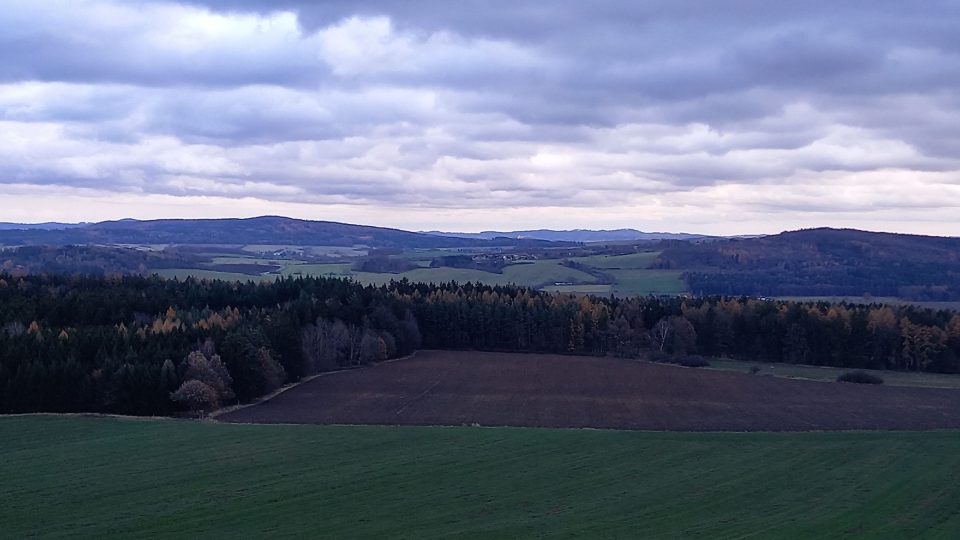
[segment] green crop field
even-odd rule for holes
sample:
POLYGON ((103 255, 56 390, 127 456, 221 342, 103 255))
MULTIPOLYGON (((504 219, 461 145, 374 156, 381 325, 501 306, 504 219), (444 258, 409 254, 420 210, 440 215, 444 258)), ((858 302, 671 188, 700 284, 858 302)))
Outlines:
POLYGON ((367 284, 380 285, 387 283, 392 280, 399 280, 406 278, 414 282, 439 283, 453 280, 461 283, 479 281, 491 284, 501 284, 506 282, 502 281, 503 275, 476 270, 444 267, 437 268, 420 268, 397 274, 386 273, 352 272, 352 277, 361 283, 367 284))
POLYGON ((472 269, 444 267, 430 268, 420 268, 397 274, 352 272, 352 276, 360 282, 377 285, 404 278, 417 282, 432 282, 436 283, 452 281, 465 282, 480 282, 492 285, 517 284, 523 286, 538 286, 548 283, 592 283, 597 279, 585 272, 560 265, 561 260, 546 260, 528 263, 508 265, 501 274, 472 269))
POLYGON ((271 280, 279 276, 326 276, 351 278, 365 284, 380 285, 405 278, 414 282, 479 282, 491 285, 513 284, 564 293, 610 295, 682 294, 687 290, 678 270, 648 269, 660 252, 647 252, 622 255, 600 255, 573 258, 574 261, 599 270, 612 277, 617 282, 610 284, 597 283, 598 278, 590 273, 562 265, 563 259, 546 259, 508 265, 499 273, 466 268, 430 267, 431 262, 442 255, 478 253, 483 250, 447 249, 417 249, 405 250, 402 256, 418 267, 403 273, 383 273, 357 272, 352 269, 357 259, 367 253, 359 248, 342 247, 274 245, 237 246, 251 254, 247 256, 225 251, 205 253, 211 259, 197 268, 157 269, 156 273, 163 277, 183 279, 190 276, 198 278, 232 280, 271 280), (339 258, 342 262, 311 263, 274 257, 270 254, 281 249, 302 250, 306 253, 339 258), (267 271, 270 265, 281 267, 278 271, 259 276, 212 269, 206 266, 236 264, 263 265, 267 271))
POLYGON ((645 252, 625 255, 598 255, 573 258, 574 261, 599 269, 647 269, 656 260, 661 252, 645 252))
POLYGON ((659 270, 626 269, 622 270, 606 270, 606 272, 613 275, 616 280, 614 287, 614 293, 620 295, 646 295, 651 294, 658 295, 662 294, 666 295, 681 294, 687 291, 686 285, 681 277, 682 272, 675 270, 659 270))
POLYGON ((228 281, 242 281, 240 282, 252 281, 273 280, 277 278, 277 274, 268 274, 259 276, 232 272, 224 272, 204 269, 188 268, 180 269, 175 268, 171 269, 158 269, 152 272, 162 277, 168 279, 178 278, 182 280, 191 277, 199 279, 216 279, 228 281))
POLYGON ((326 263, 324 264, 290 264, 283 267, 280 272, 284 276, 320 276, 349 277, 351 274, 352 263, 326 263))
POLYGON ((523 285, 541 285, 545 283, 569 282, 574 283, 591 283, 597 280, 593 276, 585 272, 564 266, 557 260, 546 260, 529 263, 511 265, 504 268, 504 276, 511 281, 523 285))
POLYGON ((555 292, 586 295, 591 295, 608 296, 612 291, 613 286, 605 284, 578 284, 574 285, 551 285, 543 287, 542 289, 549 292, 555 292))
POLYGON ((300 262, 286 259, 252 257, 232 256, 213 256, 209 264, 248 264, 272 266, 283 266, 293 264, 300 262))
MULTIPOLYGON (((851 371, 851 368, 845 368, 777 363, 771 363, 709 358, 710 368, 749 373, 752 367, 757 368, 757 375, 764 375, 826 381, 835 381, 839 375, 851 371)), ((960 389, 960 375, 923 372, 908 372, 885 370, 861 370, 882 378, 885 384, 893 386, 904 386, 942 388, 955 388, 960 389)))
POLYGON ((435 248, 431 249, 421 248, 403 249, 403 257, 410 260, 431 261, 436 258, 444 256, 478 253, 486 251, 478 248, 469 249, 459 248, 435 248))
POLYGON ((295 251, 299 250, 312 255, 331 257, 358 257, 367 254, 367 248, 356 246, 357 247, 334 246, 317 246, 309 245, 305 246, 297 245, 245 245, 241 249, 248 252, 260 254, 261 253, 270 253, 282 250, 291 250, 295 251))
POLYGON ((675 433, 499 428, 469 428, 229 425, 183 421, 72 417, 25 416, 0 418, 0 521, 5 538, 218 538, 243 537, 384 538, 891 538, 955 538, 960 526, 960 434, 954 432, 900 433, 675 433))

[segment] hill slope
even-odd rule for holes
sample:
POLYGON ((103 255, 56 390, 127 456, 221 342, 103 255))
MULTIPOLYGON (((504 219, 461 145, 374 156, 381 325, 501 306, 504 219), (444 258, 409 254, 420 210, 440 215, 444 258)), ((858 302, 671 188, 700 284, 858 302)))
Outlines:
POLYGON ((796 231, 758 238, 699 243, 669 242, 657 261, 656 267, 683 269, 690 289, 697 294, 721 294, 783 296, 893 296, 917 300, 960 300, 960 238, 924 236, 822 228, 796 231))
POLYGON ((12 245, 31 244, 63 245, 68 244, 242 244, 343 246, 364 245, 374 247, 413 248, 460 247, 478 247, 500 245, 537 245, 536 241, 470 239, 446 237, 387 228, 323 221, 312 221, 273 216, 241 219, 199 219, 125 220, 101 222, 83 227, 63 230, 0 230, 0 244, 12 245))
POLYGON ((0 230, 58 230, 80 228, 89 225, 88 223, 63 223, 55 222, 33 223, 22 223, 0 222, 0 230))
POLYGON ((574 242, 607 242, 673 240, 688 240, 710 238, 704 235, 681 233, 653 232, 644 232, 633 229, 599 230, 580 229, 564 230, 536 229, 538 230, 506 231, 486 231, 474 233, 429 231, 425 234, 464 238, 484 239, 505 238, 574 242))

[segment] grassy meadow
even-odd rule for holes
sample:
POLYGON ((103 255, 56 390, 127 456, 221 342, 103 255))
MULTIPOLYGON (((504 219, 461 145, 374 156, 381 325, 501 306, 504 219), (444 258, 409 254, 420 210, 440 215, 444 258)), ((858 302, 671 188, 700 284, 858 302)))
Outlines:
POLYGON ((162 277, 168 279, 178 279, 182 280, 191 277, 198 279, 208 279, 212 280, 216 279, 228 281, 245 281, 272 280, 278 277, 274 274, 253 275, 235 272, 228 272, 204 269, 188 268, 173 268, 169 269, 157 269, 152 272, 162 277))
POLYGON ((827 538, 954 538, 960 527, 960 436, 957 432, 737 433, 676 433, 546 429, 231 425, 169 420, 141 420, 89 417, 24 416, 0 418, 0 488, 2 536, 10 538, 132 538, 320 537, 335 538, 827 538))
MULTIPOLYGON (((792 364, 756 362, 726 359, 709 358, 710 368, 746 373, 750 373, 752 367, 757 369, 756 376, 771 376, 826 381, 836 381, 837 377, 852 370, 852 368, 846 368, 792 364)), ((937 388, 955 388, 960 389, 960 375, 926 372, 910 372, 886 370, 860 370, 880 377, 886 385, 937 388)))
POLYGON ((607 295, 665 295, 682 294, 687 291, 679 270, 648 269, 657 257, 659 252, 647 252, 622 255, 598 255, 572 258, 577 262, 613 278, 613 283, 598 283, 598 277, 582 270, 563 266, 563 259, 544 259, 510 264, 499 273, 466 268, 430 267, 431 260, 440 256, 467 252, 460 250, 406 250, 400 255, 418 267, 402 273, 380 273, 353 271, 353 261, 345 258, 366 253, 358 248, 325 248, 321 246, 257 246, 243 246, 242 251, 250 252, 249 256, 209 253, 210 262, 201 264, 202 268, 181 268, 156 270, 161 277, 183 279, 190 276, 207 279, 244 280, 272 280, 279 276, 318 276, 351 278, 365 284, 379 285, 404 278, 417 282, 479 282, 491 285, 513 284, 564 293, 607 295), (340 262, 310 263, 294 259, 287 259, 255 254, 280 249, 300 249, 316 255, 344 257, 340 262), (238 273, 215 268, 211 265, 252 265, 251 268, 263 266, 263 273, 238 273))
POLYGON ((599 269, 648 269, 655 261, 661 252, 644 252, 624 255, 596 255, 584 257, 576 257, 571 260, 599 269))

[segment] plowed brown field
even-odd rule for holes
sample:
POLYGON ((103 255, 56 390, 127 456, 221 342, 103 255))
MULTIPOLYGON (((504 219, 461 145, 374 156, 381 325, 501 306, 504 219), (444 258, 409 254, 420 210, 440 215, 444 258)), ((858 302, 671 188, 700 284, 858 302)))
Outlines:
POLYGON ((420 351, 415 357, 366 368, 319 377, 281 394, 266 402, 219 416, 221 421, 264 423, 426 425, 455 425, 571 427, 690 431, 916 430, 960 428, 960 390, 912 388, 804 381, 680 367, 609 358, 469 352, 420 351))

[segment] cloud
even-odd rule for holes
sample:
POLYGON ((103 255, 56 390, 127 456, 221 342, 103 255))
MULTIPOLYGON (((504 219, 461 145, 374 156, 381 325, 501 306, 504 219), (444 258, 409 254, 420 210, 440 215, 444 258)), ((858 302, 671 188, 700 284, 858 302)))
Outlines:
MULTIPOLYGON (((960 86, 960 9, 955 2, 930 2, 921 9, 897 2, 771 4, 755 2, 487 2, 391 2, 210 0, 120 2, 116 0, 11 0, 0 14, 0 122, 5 144, 0 149, 0 184, 18 187, 18 197, 45 196, 47 188, 93 190, 101 197, 178 197, 195 204, 208 198, 260 201, 263 209, 308 204, 318 213, 351 205, 376 218, 383 207, 400 223, 427 210, 453 221, 424 228, 457 228, 457 215, 494 216, 515 210, 550 221, 543 209, 567 208, 565 226, 636 226, 645 219, 662 220, 659 230, 746 221, 768 232, 808 219, 873 222, 881 214, 905 230, 956 208, 960 175, 960 101, 954 89, 960 86)), ((960 235, 960 222, 947 219, 942 232, 960 235)))

